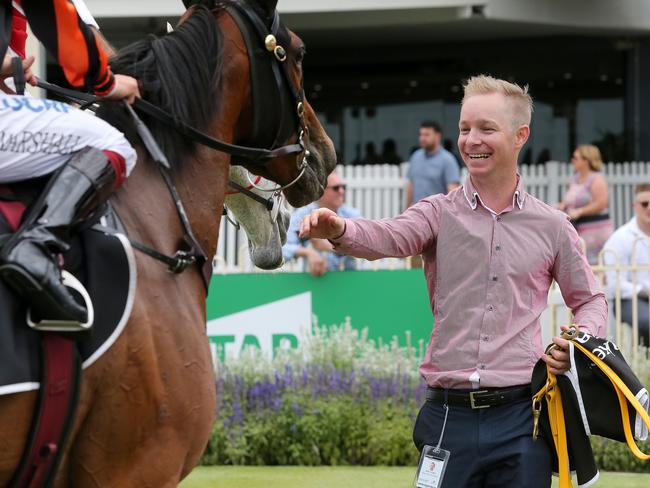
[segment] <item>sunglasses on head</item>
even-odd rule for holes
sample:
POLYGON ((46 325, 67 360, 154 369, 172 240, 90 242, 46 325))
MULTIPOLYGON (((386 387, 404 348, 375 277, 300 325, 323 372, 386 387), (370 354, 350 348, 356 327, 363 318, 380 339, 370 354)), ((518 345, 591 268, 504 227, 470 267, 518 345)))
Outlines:
POLYGON ((331 189, 336 192, 337 192, 341 190, 346 190, 347 186, 346 184, 337 184, 339 185, 334 185, 326 187, 329 189, 331 189))
POLYGON ((650 201, 639 201, 635 203, 641 204, 642 208, 647 209, 650 204, 650 201))

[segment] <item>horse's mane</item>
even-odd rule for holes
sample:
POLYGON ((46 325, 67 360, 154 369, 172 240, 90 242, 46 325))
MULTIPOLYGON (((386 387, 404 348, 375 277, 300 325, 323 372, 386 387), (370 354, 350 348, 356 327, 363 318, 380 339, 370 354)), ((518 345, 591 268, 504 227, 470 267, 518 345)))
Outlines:
MULTIPOLYGON (((223 37, 212 12, 203 6, 196 6, 191 16, 173 32, 160 37, 151 35, 120 50, 110 63, 114 73, 131 75, 140 81, 143 98, 170 113, 173 117, 199 129, 205 129, 215 111, 219 92, 223 58, 223 37)), ((154 119, 141 115, 173 167, 178 166, 196 147, 172 128, 154 119)), ((98 112, 99 116, 121 129, 132 144, 140 144, 134 125, 123 107, 114 103, 104 103, 98 112)))

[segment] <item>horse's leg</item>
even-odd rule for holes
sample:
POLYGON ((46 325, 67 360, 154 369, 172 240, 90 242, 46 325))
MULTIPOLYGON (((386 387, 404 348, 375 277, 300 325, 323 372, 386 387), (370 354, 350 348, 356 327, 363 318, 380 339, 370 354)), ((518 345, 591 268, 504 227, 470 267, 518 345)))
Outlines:
POLYGON ((24 450, 31 425, 32 417, 37 398, 37 391, 25 393, 0 396, 0 486, 7 486, 18 466, 24 450))
MULTIPOLYGON (((145 280, 139 280, 139 291, 130 322, 120 338, 106 354, 86 371, 74 441, 65 460, 58 486, 108 487, 158 487, 175 486, 197 463, 209 436, 215 413, 216 398, 211 357, 204 329, 204 318, 191 307, 170 308, 170 294, 139 296, 152 291, 145 280)), ((177 290, 177 297, 188 294, 177 290)))

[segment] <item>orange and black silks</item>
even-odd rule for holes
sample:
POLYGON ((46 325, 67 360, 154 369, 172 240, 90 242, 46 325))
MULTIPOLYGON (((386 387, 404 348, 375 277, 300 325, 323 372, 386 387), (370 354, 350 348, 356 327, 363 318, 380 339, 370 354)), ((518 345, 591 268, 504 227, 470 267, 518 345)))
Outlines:
POLYGON ((644 440, 648 437, 650 397, 647 390, 626 362, 618 347, 613 342, 584 333, 574 326, 561 335, 570 341, 570 352, 571 369, 565 373, 557 376, 549 372, 546 364, 541 359, 535 366, 532 377, 533 413, 539 424, 534 426, 534 438, 539 426, 539 442, 548 442, 553 454, 554 470, 560 477, 560 488, 572 487, 571 472, 575 471, 579 486, 589 486, 597 480, 599 476, 589 439, 592 434, 627 443, 634 454, 641 459, 650 459, 650 456, 640 451, 634 440, 644 440))
MULTIPOLYGON (((69 0, 21 0, 19 3, 33 32, 62 68, 68 82, 75 88, 91 91, 100 96, 108 94, 114 86, 115 81, 108 64, 108 59, 91 28, 81 20, 73 3, 69 0)), ((4 57, 11 34, 12 0, 0 0, 0 55, 4 57)))

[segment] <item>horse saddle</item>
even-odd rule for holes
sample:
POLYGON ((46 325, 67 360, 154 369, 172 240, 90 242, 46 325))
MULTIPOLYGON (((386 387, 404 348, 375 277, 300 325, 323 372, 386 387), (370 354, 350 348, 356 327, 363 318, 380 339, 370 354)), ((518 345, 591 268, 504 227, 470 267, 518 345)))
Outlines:
MULTIPOLYGON (((89 330, 75 333, 75 343, 84 368, 90 366, 117 340, 129 318, 135 293, 136 278, 135 261, 128 237, 114 229, 120 229, 119 220, 110 206, 106 206, 96 224, 79 231, 70 243, 70 248, 64 255, 64 269, 73 275, 83 284, 89 295, 94 309, 94 323, 89 330)), ((38 389, 41 374, 39 353, 41 341, 40 333, 27 325, 28 308, 10 287, 0 280, 0 371, 0 395, 10 394, 38 389)), ((16 226, 22 203, 16 199, 0 197, 0 235, 10 234, 16 226)))

